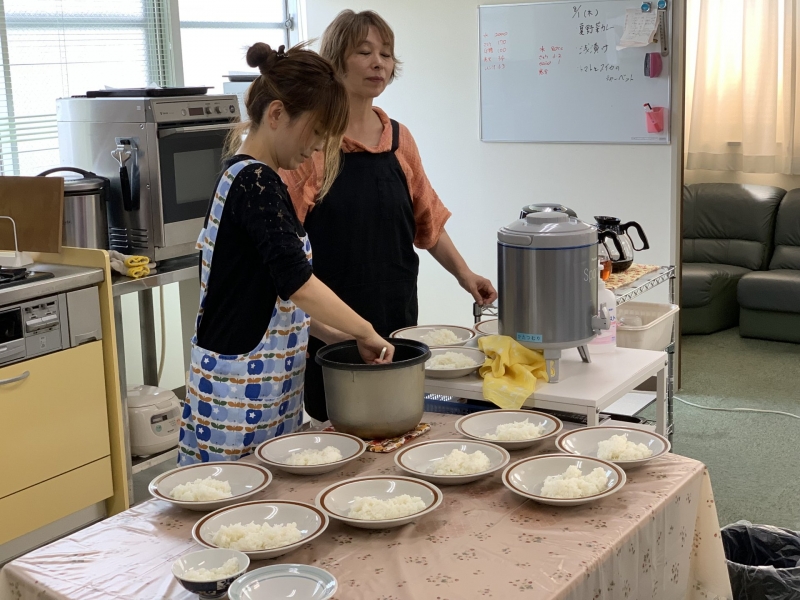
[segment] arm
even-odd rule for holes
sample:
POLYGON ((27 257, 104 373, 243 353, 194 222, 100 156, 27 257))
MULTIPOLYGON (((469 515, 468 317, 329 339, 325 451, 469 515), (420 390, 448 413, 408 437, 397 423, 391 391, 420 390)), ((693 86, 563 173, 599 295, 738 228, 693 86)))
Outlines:
POLYGON ((353 337, 325 324, 318 320, 312 319, 310 326, 310 334, 315 337, 321 340, 327 344, 331 344, 348 340, 353 339, 353 337))
POLYGON ((443 228, 436 244, 428 249, 431 255, 449 272, 456 278, 460 286, 470 293, 479 305, 491 304, 497 297, 497 292, 489 280, 476 274, 470 270, 463 258, 458 251, 448 233, 443 228))
POLYGON ((316 277, 312 275, 310 279, 289 298, 302 310, 310 315, 313 322, 318 320, 317 328, 321 326, 325 332, 330 332, 334 327, 340 335, 343 331, 356 339, 363 359, 368 362, 391 362, 394 348, 375 332, 372 325, 358 315, 316 277), (384 361, 378 360, 384 346, 387 350, 384 361))

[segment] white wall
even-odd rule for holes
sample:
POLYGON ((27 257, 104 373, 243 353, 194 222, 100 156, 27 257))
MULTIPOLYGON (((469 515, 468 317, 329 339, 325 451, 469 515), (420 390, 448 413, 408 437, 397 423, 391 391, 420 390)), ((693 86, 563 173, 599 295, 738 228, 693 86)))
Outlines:
MULTIPOLYGON (((559 202, 574 209, 582 219, 591 221, 592 215, 609 214, 641 223, 651 242, 652 249, 637 256, 639 261, 654 264, 671 264, 673 258, 672 236, 674 185, 672 146, 529 144, 490 144, 479 141, 478 5, 498 2, 459 0, 370 0, 306 0, 307 33, 316 39, 341 9, 375 10, 389 22, 396 34, 396 52, 404 64, 403 73, 376 102, 393 117, 408 126, 416 140, 430 181, 454 216, 446 228, 473 270, 496 281, 496 230, 518 217, 521 206, 534 202, 559 202)), ((420 279, 420 323, 471 323, 471 300, 428 254, 423 252, 420 279)), ((659 299, 666 294, 666 289, 659 291, 659 299)))

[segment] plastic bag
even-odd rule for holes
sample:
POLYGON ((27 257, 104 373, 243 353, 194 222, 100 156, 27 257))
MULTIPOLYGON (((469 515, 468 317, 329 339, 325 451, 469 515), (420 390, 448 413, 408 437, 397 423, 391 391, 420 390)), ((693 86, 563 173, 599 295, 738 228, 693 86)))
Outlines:
POLYGON ((764 525, 753 525, 745 520, 722 528, 721 533, 733 594, 734 600, 786 600, 800 597, 800 532, 764 525))

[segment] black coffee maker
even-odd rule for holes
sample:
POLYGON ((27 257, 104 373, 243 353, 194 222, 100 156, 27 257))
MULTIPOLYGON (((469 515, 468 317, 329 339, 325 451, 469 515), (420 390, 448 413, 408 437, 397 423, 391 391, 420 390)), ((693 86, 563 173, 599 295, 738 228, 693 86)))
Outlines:
POLYGON ((645 234, 641 226, 636 222, 632 221, 622 224, 619 218, 608 216, 594 216, 598 229, 602 231, 610 231, 616 233, 622 247, 622 254, 619 253, 619 248, 617 248, 617 256, 611 255, 612 265, 612 273, 618 273, 623 272, 629 268, 633 262, 634 258, 634 251, 640 251, 649 249, 649 243, 645 234), (628 232, 631 228, 635 229, 641 241, 641 247, 636 247, 633 240, 628 232))

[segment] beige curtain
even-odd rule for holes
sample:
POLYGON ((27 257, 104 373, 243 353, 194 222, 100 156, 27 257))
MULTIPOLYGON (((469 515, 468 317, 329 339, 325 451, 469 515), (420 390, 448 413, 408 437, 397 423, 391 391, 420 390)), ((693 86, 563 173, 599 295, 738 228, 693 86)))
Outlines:
POLYGON ((798 82, 798 0, 687 0, 687 48, 686 169, 730 170, 754 173, 800 174, 800 119, 796 89, 798 82))

